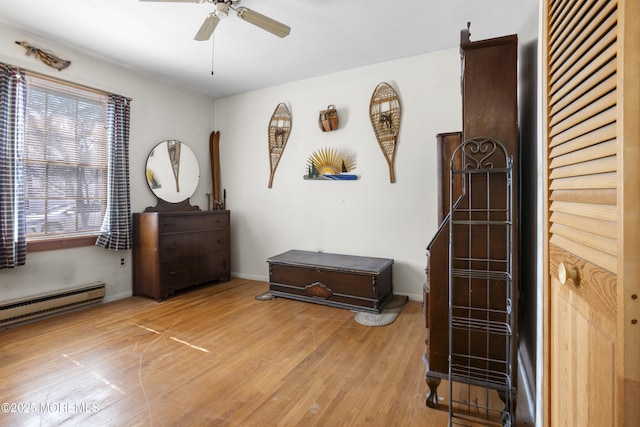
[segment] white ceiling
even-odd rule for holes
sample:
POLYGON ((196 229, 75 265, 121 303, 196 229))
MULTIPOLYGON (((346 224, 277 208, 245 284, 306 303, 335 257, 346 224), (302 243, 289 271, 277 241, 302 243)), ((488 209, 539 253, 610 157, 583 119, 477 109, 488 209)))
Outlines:
MULTIPOLYGON (((526 18, 538 4, 538 0, 298 0, 241 0, 242 5, 291 26, 291 35, 282 39, 238 18, 232 10, 220 23, 215 31, 213 41, 199 42, 192 39, 205 18, 214 8, 213 4, 177 3, 166 2, 152 3, 133 0, 0 0, 0 20, 13 27, 33 35, 87 51, 99 56, 144 72, 162 80, 217 98, 349 69, 458 46, 460 30, 471 20, 471 41, 517 33, 526 18)), ((36 47, 49 48, 35 43, 36 47)), ((12 44, 14 40, 2 40, 12 44)))

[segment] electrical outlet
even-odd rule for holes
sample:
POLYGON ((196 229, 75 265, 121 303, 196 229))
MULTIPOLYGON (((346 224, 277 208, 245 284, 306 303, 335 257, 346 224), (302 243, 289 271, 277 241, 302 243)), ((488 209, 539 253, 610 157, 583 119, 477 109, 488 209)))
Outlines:
POLYGON ((125 257, 121 257, 120 260, 120 266, 123 267, 125 266, 125 257))

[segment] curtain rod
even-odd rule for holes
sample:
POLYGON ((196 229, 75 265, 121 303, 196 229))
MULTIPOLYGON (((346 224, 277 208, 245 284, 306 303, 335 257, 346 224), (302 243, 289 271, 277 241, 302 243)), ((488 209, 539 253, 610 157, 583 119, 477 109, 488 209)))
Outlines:
POLYGON ((39 72, 34 71, 26 68, 9 64, 5 64, 12 67, 20 69, 29 75, 32 75, 36 77, 54 82, 61 82, 70 86, 74 86, 77 88, 89 91, 96 93, 100 95, 107 95, 111 94, 124 97, 128 102, 132 102, 132 98, 99 89, 93 87, 52 76, 39 72))

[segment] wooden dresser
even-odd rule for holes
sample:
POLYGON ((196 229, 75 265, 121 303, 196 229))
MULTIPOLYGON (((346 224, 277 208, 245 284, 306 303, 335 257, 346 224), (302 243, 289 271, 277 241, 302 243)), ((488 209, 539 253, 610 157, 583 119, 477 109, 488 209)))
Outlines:
POLYGON ((133 215, 133 295, 143 295, 162 300, 179 289, 215 280, 230 280, 230 212, 226 211, 160 212, 137 213, 133 215))

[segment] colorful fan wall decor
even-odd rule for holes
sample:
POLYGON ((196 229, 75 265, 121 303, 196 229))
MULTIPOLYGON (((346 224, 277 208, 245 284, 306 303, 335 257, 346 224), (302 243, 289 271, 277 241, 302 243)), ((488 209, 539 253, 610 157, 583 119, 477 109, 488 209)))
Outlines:
POLYGON ((372 95, 370 103, 370 120, 380 147, 386 159, 389 169, 391 183, 395 183, 394 163, 401 116, 401 107, 398 96, 394 88, 386 82, 382 82, 376 87, 372 95))
POLYGON ((358 179, 357 175, 348 173, 355 169, 355 160, 352 156, 340 150, 333 148, 322 148, 312 153, 307 162, 307 173, 303 178, 307 180, 354 180, 358 179))
POLYGON ((286 145, 291 129, 292 120, 290 111, 284 103, 280 103, 276 108, 269 122, 268 137, 270 168, 270 176, 268 186, 268 188, 272 188, 273 180, 275 172, 286 145))

